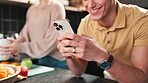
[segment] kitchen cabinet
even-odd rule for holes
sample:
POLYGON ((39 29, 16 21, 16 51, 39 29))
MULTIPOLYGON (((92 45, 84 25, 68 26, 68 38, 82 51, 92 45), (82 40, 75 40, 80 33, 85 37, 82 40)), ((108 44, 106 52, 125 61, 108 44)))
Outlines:
POLYGON ((11 2, 14 3, 12 2, 21 3, 28 3, 30 1, 28 0, 0 0, 0 2, 11 2))
POLYGON ((30 1, 28 0, 6 0, 8 1, 17 2, 24 3, 28 3, 30 1))
POLYGON ((6 3, 1 2, 0 5, 0 32, 4 34, 4 35, 10 33, 15 32, 19 33, 23 26, 24 26, 25 22, 26 12, 28 8, 28 6, 26 7, 25 5, 25 7, 21 5, 18 5, 6 3))

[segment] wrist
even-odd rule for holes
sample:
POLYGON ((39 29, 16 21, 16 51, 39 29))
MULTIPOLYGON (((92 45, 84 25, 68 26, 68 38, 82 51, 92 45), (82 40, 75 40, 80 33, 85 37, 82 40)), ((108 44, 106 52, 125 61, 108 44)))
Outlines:
POLYGON ((109 55, 108 59, 105 59, 98 63, 97 64, 100 68, 105 69, 109 69, 111 66, 113 60, 113 56, 108 52, 108 57, 109 55))
POLYGON ((108 51, 103 51, 105 52, 100 53, 98 59, 97 57, 95 61, 98 63, 102 62, 104 60, 108 60, 108 59, 110 55, 109 56, 108 51))

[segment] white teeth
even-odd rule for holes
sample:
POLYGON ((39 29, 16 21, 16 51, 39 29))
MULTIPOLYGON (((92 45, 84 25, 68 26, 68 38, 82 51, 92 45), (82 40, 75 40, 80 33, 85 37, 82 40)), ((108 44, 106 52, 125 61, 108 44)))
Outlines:
POLYGON ((97 12, 97 10, 91 10, 92 13, 97 12))
POLYGON ((102 8, 100 7, 97 9, 89 10, 93 13, 94 13, 98 11, 98 9, 102 8))

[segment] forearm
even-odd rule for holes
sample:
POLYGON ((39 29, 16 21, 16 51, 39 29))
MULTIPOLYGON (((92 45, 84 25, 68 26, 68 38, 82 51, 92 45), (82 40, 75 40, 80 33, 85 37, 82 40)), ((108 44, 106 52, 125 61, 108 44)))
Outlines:
POLYGON ((27 53, 29 56, 37 58, 40 58, 50 54, 51 55, 58 50, 56 46, 57 46, 57 39, 58 35, 54 28, 50 28, 45 32, 46 31, 42 31, 48 34, 45 34, 45 38, 38 38, 38 37, 34 39, 35 38, 31 36, 27 37, 26 36, 28 35, 27 32, 25 36, 26 37, 22 36, 25 41, 21 42, 21 44, 19 44, 18 49, 18 53, 27 53), (30 39, 32 40, 27 40, 27 38, 30 39), (36 40, 37 39, 39 40, 36 40))
POLYGON ((26 53, 30 56, 36 58, 40 58, 45 56, 49 54, 53 55, 51 54, 55 52, 56 52, 57 48, 56 49, 56 45, 54 41, 43 40, 39 41, 27 42, 24 42, 20 44, 19 45, 18 49, 18 53, 26 53), (48 43, 46 42, 48 41, 48 43))
POLYGON ((73 73, 74 74, 77 76, 81 76, 85 71, 86 70, 87 62, 83 60, 78 59, 74 57, 70 57, 72 58, 67 58, 66 60, 69 67, 69 68, 73 73))
POLYGON ((114 60, 112 64, 112 67, 108 68, 110 69, 105 70, 112 75, 110 76, 113 76, 114 79, 118 80, 118 82, 123 83, 148 83, 147 78, 147 77, 143 71, 133 66, 130 66, 123 63, 115 59, 114 60))

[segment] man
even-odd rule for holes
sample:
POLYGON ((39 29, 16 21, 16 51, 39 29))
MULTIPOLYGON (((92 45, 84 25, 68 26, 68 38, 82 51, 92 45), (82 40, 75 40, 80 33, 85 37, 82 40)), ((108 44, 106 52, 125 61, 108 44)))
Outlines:
POLYGON ((79 76, 83 74, 84 73, 87 66, 88 61, 94 61, 98 63, 98 67, 100 67, 106 71, 112 78, 121 83, 148 83, 148 63, 147 65, 148 57, 148 11, 144 9, 137 6, 132 5, 128 5, 122 4, 116 0, 83 0, 83 4, 89 13, 86 17, 82 20, 78 29, 78 34, 80 35, 72 34, 66 34, 59 36, 58 40, 59 40, 58 48, 62 54, 63 56, 67 57, 67 62, 71 71, 76 75, 79 76), (71 46, 72 47, 67 47, 67 46, 71 46))

